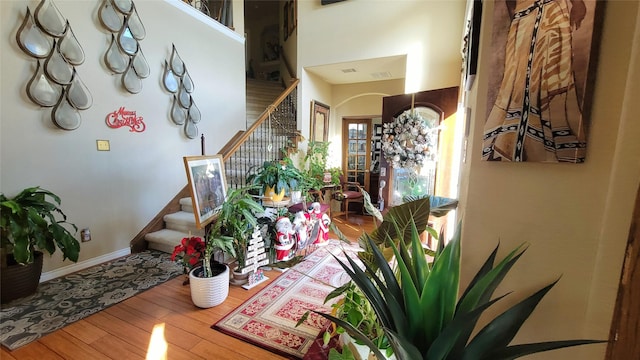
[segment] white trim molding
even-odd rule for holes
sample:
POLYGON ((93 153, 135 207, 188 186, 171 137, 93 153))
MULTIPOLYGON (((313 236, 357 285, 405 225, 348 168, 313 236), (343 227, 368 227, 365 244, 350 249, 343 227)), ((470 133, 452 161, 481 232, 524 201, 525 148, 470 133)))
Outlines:
POLYGON ((73 264, 41 274, 40 283, 60 277, 106 262, 131 254, 131 248, 126 248, 114 252, 73 264))

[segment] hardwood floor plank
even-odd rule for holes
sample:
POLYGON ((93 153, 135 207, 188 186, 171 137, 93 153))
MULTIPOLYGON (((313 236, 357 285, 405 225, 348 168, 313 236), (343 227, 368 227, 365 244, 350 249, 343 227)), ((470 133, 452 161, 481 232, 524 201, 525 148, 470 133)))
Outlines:
MULTIPOLYGON (((27 345, 19 348, 8 353, 12 356, 7 358, 8 359, 33 360, 58 360, 65 359, 50 349, 39 341, 35 341, 27 345)), ((2 354, 2 359, 4 360, 5 356, 4 351, 2 354)), ((3 347, 3 351, 5 350, 3 347)))
POLYGON ((166 324, 166 322, 160 319, 156 319, 150 316, 135 310, 130 310, 124 307, 112 307, 104 311, 143 330, 152 329, 157 325, 163 324, 165 337, 167 342, 178 346, 187 350, 191 348, 200 341, 200 337, 184 330, 171 324, 166 324))
MULTIPOLYGON (((196 354, 206 359, 234 360, 239 360, 243 359, 246 360, 251 358, 241 355, 233 351, 229 351, 228 349, 221 349, 221 345, 217 343, 212 343, 203 339, 198 345, 192 349, 192 353, 196 354)), ((261 356, 259 359, 262 360, 266 358, 261 356)))
MULTIPOLYGON (((172 313, 172 310, 149 301, 137 296, 128 299, 121 304, 129 307, 135 308, 144 313, 157 318, 161 318, 167 315, 172 313)), ((117 305, 120 306, 120 304, 117 305)))
POLYGON ((108 333, 92 324, 84 320, 80 320, 63 328, 62 331, 64 331, 86 343, 90 344, 104 336, 108 335, 108 333))
POLYGON ((127 359, 128 360, 145 359, 147 351, 138 348, 111 334, 106 334, 108 335, 94 341, 91 345, 92 347, 112 359, 117 360, 127 359))
POLYGON ((16 358, 12 356, 12 355, 7 348, 6 350, 4 347, 0 347, 0 359, 7 360, 15 360, 16 358))
POLYGON ((130 324, 103 311, 86 318, 87 321, 109 333, 112 334, 128 343, 146 351, 150 340, 152 328, 145 331, 130 324))
POLYGON ((64 359, 73 360, 82 360, 91 359, 100 360, 104 359, 108 360, 109 358, 89 345, 78 339, 66 332, 62 331, 57 331, 38 340, 44 345, 59 355, 64 359))

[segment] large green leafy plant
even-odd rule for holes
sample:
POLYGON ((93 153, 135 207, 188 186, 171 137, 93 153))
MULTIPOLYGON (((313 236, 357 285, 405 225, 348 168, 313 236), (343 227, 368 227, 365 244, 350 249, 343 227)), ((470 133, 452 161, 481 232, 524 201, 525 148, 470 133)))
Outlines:
POLYGON ((247 178, 247 182, 258 187, 263 193, 268 186, 274 188, 276 194, 278 194, 283 190, 286 192, 297 187, 302 178, 302 174, 300 172, 293 164, 292 160, 286 156, 283 160, 265 161, 262 166, 254 173, 249 174, 247 178))
POLYGON ((235 257, 238 262, 238 269, 245 267, 245 255, 248 243, 248 238, 258 223, 256 214, 264 212, 264 208, 252 197, 251 192, 256 189, 256 186, 246 186, 248 187, 232 188, 228 189, 226 198, 209 233, 205 250, 204 260, 209 261, 216 249, 220 249, 225 252, 235 257))
MULTIPOLYGON (((492 299, 495 290, 527 248, 520 246, 496 263, 498 247, 491 253, 463 294, 459 296, 461 237, 459 225, 451 242, 435 251, 433 262, 428 262, 419 239, 419 232, 414 221, 409 221, 409 229, 398 227, 399 219, 391 217, 384 221, 395 229, 395 234, 403 234, 396 243, 387 235, 387 243, 395 257, 395 271, 370 235, 365 237, 372 254, 371 262, 375 268, 365 262, 364 269, 348 256, 346 263, 336 259, 369 301, 382 325, 397 359, 415 360, 419 359, 444 360, 512 359, 534 353, 567 347, 602 342, 597 340, 574 340, 552 341, 527 344, 509 345, 521 327, 547 292, 556 284, 557 280, 550 283, 494 318, 473 336, 478 320, 485 310, 506 296, 502 295, 492 299)), ((319 313, 345 329, 351 336, 368 345, 379 359, 383 358, 382 353, 368 337, 350 323, 329 314, 319 313)), ((407 203, 399 206, 415 207, 415 204, 407 203)), ((416 218, 422 218, 422 213, 414 213, 416 218)))
POLYGON ((1 248, 7 254, 12 254, 16 262, 22 264, 28 264, 34 262, 34 250, 42 250, 52 254, 59 248, 62 252, 64 258, 77 262, 79 256, 80 246, 79 242, 67 227, 71 227, 76 233, 77 227, 68 221, 65 213, 60 209, 61 199, 50 191, 37 187, 31 187, 25 189, 13 198, 7 198, 4 194, 0 194, 0 224, 1 248))

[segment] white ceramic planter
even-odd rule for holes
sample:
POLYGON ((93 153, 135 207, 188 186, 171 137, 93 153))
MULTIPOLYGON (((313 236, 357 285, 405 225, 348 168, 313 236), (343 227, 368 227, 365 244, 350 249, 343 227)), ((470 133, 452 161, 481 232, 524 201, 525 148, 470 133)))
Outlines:
POLYGON ((225 271, 213 277, 207 278, 198 277, 193 274, 200 271, 200 267, 195 268, 189 273, 191 297, 195 306, 202 308, 209 308, 220 304, 227 298, 229 291, 229 267, 225 265, 225 271))
POLYGON ((393 354, 389 357, 385 357, 384 359, 379 359, 370 351, 369 346, 357 344, 346 332, 339 335, 339 341, 342 346, 348 346, 353 354, 356 360, 396 360, 395 354, 393 354))

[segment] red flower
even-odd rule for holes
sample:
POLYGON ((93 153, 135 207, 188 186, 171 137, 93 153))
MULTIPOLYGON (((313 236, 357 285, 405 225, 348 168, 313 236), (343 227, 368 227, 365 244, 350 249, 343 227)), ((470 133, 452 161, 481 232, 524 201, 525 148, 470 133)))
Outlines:
POLYGON ((185 270, 189 270, 198 264, 201 258, 204 254, 205 248, 205 244, 203 240, 199 237, 191 237, 187 238, 183 238, 180 245, 176 246, 171 256, 171 261, 177 261, 181 262, 185 269, 185 270))

